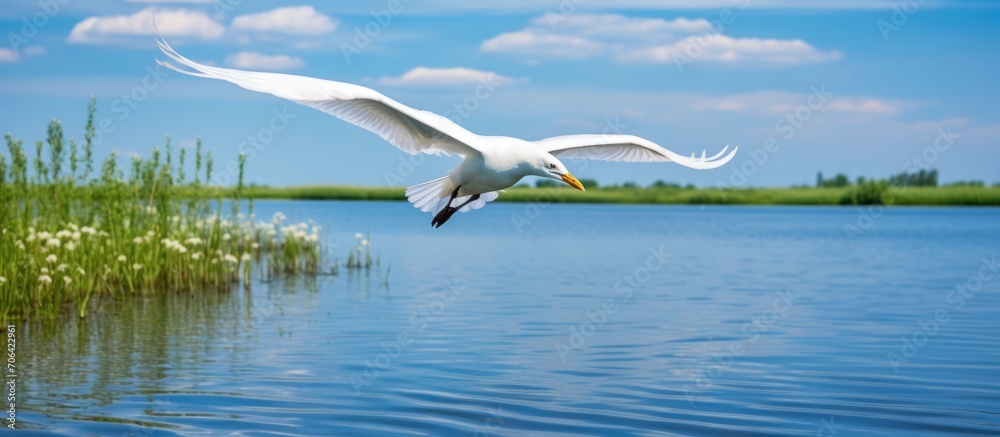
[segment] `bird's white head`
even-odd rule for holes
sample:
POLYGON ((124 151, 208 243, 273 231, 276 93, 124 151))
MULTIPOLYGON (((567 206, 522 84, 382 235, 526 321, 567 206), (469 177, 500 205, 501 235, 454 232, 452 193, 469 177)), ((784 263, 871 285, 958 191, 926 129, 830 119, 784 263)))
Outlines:
POLYGON ((565 165, 550 153, 542 152, 540 157, 534 168, 537 176, 560 180, 581 191, 585 191, 584 186, 566 169, 565 165))

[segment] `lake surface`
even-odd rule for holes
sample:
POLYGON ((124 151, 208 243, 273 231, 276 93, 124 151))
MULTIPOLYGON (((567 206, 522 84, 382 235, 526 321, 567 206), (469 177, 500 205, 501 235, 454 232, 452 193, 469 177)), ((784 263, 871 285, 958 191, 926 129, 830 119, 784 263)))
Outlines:
POLYGON ((993 280, 1000 243, 1000 209, 904 208, 867 212, 853 208, 632 206, 500 204, 454 218, 438 231, 428 228, 431 217, 401 202, 257 202, 259 218, 280 210, 292 220, 314 219, 328 231, 327 240, 342 257, 356 242, 354 234, 371 228, 374 252, 382 256, 380 272, 256 282, 250 293, 153 296, 111 305, 83 320, 35 321, 18 328, 18 427, 47 435, 640 435, 1000 435, 1000 276, 993 280))

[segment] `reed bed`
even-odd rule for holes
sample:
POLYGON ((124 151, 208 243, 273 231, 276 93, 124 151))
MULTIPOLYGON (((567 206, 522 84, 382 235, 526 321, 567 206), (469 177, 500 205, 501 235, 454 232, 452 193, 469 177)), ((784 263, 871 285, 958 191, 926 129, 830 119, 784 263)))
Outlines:
MULTIPOLYGON (((7 320, 38 315, 55 316, 71 308, 82 318, 96 299, 156 292, 226 291, 241 281, 248 286, 255 268, 260 276, 321 272, 323 253, 316 223, 289 223, 279 212, 268 220, 254 222, 253 193, 243 183, 244 156, 240 155, 238 185, 226 191, 226 199, 207 184, 214 167, 211 152, 203 153, 200 138, 192 157, 183 148, 175 155, 168 135, 164 149, 154 148, 148 159, 132 158, 128 170, 120 168, 114 151, 95 169, 93 150, 95 106, 91 100, 83 143, 65 142, 60 121, 50 121, 46 141, 36 143, 32 160, 21 141, 6 134, 6 154, 0 152, 0 318, 7 320)), ((368 238, 349 254, 348 268, 363 269, 372 267, 368 238)))

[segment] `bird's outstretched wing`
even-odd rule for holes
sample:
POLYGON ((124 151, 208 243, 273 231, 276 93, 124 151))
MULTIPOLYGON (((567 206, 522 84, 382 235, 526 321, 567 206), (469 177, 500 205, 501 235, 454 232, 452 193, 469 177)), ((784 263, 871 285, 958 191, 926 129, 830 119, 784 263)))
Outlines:
POLYGON ((609 161, 636 162, 673 162, 694 169, 712 169, 722 166, 732 159, 738 148, 734 147, 728 155, 722 156, 728 150, 728 146, 714 156, 706 157, 705 150, 699 158, 694 155, 687 157, 677 154, 641 137, 615 134, 606 135, 598 134, 588 135, 570 135, 554 137, 536 141, 539 146, 560 159, 587 159, 609 161))
POLYGON ((266 93, 317 109, 372 132, 407 153, 453 154, 464 156, 480 152, 469 144, 474 144, 476 135, 463 128, 448 118, 426 111, 414 109, 393 100, 371 89, 359 85, 294 75, 239 70, 209 66, 197 63, 179 54, 158 34, 157 44, 163 53, 175 62, 195 71, 184 70, 168 62, 156 60, 165 67, 184 74, 227 81, 249 90, 266 93))

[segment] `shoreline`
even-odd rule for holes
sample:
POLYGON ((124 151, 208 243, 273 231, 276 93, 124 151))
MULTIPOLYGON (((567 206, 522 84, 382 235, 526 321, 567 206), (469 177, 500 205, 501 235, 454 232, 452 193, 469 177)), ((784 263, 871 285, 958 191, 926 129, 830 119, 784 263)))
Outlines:
MULTIPOLYGON (((502 193, 496 202, 513 203, 527 203, 538 202, 596 204, 665 205, 732 205, 843 206, 877 204, 881 202, 859 202, 851 197, 854 187, 836 188, 758 188, 736 189, 692 188, 597 188, 582 192, 569 188, 511 188, 502 193)), ((1000 206, 1000 187, 977 187, 955 186, 951 187, 921 187, 892 189, 883 194, 884 203, 896 206, 1000 206)), ((255 199, 297 200, 406 201, 403 187, 370 187, 329 185, 327 186, 249 187, 255 199)), ((230 189, 216 189, 228 193, 230 189)))

